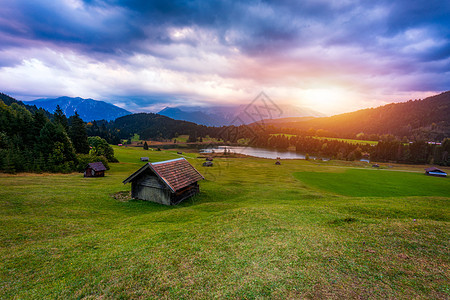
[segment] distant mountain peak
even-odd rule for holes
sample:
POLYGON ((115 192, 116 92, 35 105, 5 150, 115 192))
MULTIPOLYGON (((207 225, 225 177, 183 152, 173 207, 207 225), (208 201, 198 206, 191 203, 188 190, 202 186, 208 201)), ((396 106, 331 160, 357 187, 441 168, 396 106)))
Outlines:
MULTIPOLYGON (((220 106, 204 107, 166 107, 157 113, 172 118, 172 119, 188 121, 203 125, 212 126, 222 126, 231 125, 237 116, 239 116, 239 121, 248 124, 252 123, 255 121, 245 113, 246 105, 237 105, 231 106, 224 107, 220 106)), ((281 105, 279 110, 283 111, 282 117, 322 117, 324 114, 305 108, 289 105, 281 105)))
POLYGON ((179 108, 175 107, 166 107, 160 111, 159 114, 167 112, 179 112, 183 111, 179 108))
POLYGON ((90 98, 86 99, 79 97, 73 97, 64 96, 56 98, 42 98, 27 102, 40 108, 41 107, 53 113, 55 110, 58 104, 67 117, 73 115, 76 111, 84 121, 101 120, 114 120, 119 117, 131 114, 132 113, 124 109, 103 101, 95 100, 90 98))

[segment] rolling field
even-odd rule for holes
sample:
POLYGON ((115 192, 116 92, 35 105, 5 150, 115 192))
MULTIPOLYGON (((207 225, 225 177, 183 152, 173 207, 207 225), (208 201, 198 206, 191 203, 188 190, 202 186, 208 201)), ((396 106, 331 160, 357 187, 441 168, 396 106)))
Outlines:
MULTIPOLYGON (((230 298, 234 299, 341 298, 420 298, 446 299, 450 297, 449 270, 450 178, 427 177, 419 173, 388 170, 356 169, 337 162, 282 161, 282 166, 275 166, 273 160, 251 158, 215 160, 213 168, 203 168, 196 154, 185 153, 186 158, 208 179, 200 182, 201 194, 176 207, 168 207, 144 201, 119 201, 112 197, 115 193, 130 190, 130 185, 123 185, 122 181, 141 166, 140 157, 149 155, 151 162, 181 157, 173 151, 146 151, 132 147, 124 148, 114 147, 120 163, 112 164, 105 178, 83 178, 81 174, 38 174, 0 175, 0 299, 84 299, 150 298, 191 299, 230 298)), ((407 167, 412 171, 422 171, 417 167, 407 167)))

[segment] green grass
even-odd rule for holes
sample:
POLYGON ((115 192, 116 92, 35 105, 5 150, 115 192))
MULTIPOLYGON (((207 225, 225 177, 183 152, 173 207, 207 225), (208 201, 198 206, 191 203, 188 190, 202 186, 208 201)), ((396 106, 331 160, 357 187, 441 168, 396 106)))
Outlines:
MULTIPOLYGON (((324 137, 320 137, 314 136, 311 138, 319 139, 323 139, 341 141, 346 142, 352 144, 365 144, 374 145, 378 144, 378 141, 372 141, 362 140, 350 139, 338 138, 324 137)), ((272 134, 270 135, 276 136, 283 135, 289 138, 291 137, 295 137, 298 135, 288 134, 284 134, 280 133, 278 134, 272 134)))
POLYGON ((326 191, 347 196, 360 197, 421 196, 439 196, 444 197, 450 195, 450 182, 448 178, 442 178, 426 176, 422 173, 412 173, 382 170, 377 170, 347 169, 340 172, 298 172, 293 175, 303 182, 315 188, 326 191))
MULTIPOLYGON (((121 181, 144 164, 138 159, 144 155, 155 161, 181 157, 174 151, 148 151, 132 147, 114 147, 120 163, 112 165, 104 178, 83 178, 81 174, 36 174, 0 175, 0 299, 150 298, 191 299, 230 298, 234 299, 341 298, 449 298, 449 199, 449 195, 432 192, 437 181, 427 182, 427 196, 407 196, 403 185, 400 194, 385 192, 379 195, 349 196, 325 185, 319 185, 305 174, 321 169, 320 175, 339 174, 348 177, 356 170, 344 168, 336 162, 283 161, 281 166, 275 166, 273 160, 251 158, 235 159, 215 159, 213 168, 203 168, 194 153, 183 154, 207 179, 201 182, 201 194, 176 207, 167 207, 144 201, 119 202, 110 196, 117 192, 130 190, 130 185, 123 185, 121 181)), ((442 188, 448 190, 450 180, 406 172, 363 170, 358 176, 379 181, 385 175, 403 176, 416 185, 422 180, 443 180, 442 188)), ((389 179, 402 183, 401 178, 389 179)))
POLYGON ((322 139, 333 140, 346 142, 352 144, 362 144, 377 145, 378 143, 378 141, 371 141, 363 140, 349 139, 339 138, 321 137, 315 137, 313 138, 322 139))
POLYGON ((172 139, 172 143, 173 142, 176 140, 177 143, 186 143, 189 137, 189 135, 180 135, 177 137, 172 139))
MULTIPOLYGON (((181 135, 177 137, 172 139, 172 143, 173 142, 176 140, 177 143, 186 143, 189 138, 189 135, 181 135)), ((204 137, 202 139, 204 143, 214 143, 218 142, 218 140, 214 138, 211 138, 208 136, 204 137)))

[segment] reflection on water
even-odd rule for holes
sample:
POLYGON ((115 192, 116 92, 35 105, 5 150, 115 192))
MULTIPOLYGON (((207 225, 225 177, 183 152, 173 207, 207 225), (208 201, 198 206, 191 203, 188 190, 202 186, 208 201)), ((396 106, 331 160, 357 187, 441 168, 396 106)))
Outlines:
MULTIPOLYGON (((253 147, 231 146, 217 146, 219 147, 208 148, 199 150, 202 153, 210 153, 213 151, 218 153, 222 153, 226 150, 232 153, 237 153, 256 157, 274 159, 278 157, 282 159, 305 159, 304 155, 297 153, 293 151, 280 151, 275 149, 257 148, 253 147)), ((315 159, 314 155, 309 157, 312 159, 315 159)))
MULTIPOLYGON (((305 155, 300 154, 294 151, 281 151, 274 149, 259 148, 253 147, 231 146, 217 146, 209 148, 201 149, 199 153, 209 153, 213 152, 220 153, 224 153, 225 149, 231 153, 237 153, 251 156, 256 157, 274 159, 280 158, 281 159, 305 159, 305 155)), ((323 158, 312 156, 310 156, 310 159, 321 159, 328 162, 329 158, 323 158)), ((370 160, 364 158, 359 161, 363 162, 370 163, 370 160)))

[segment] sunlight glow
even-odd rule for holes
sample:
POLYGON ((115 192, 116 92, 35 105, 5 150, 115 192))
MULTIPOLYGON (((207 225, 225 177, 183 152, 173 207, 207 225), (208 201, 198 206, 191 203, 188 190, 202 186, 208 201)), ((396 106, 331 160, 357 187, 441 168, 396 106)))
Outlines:
POLYGON ((327 113, 340 110, 344 111, 347 107, 346 107, 352 99, 352 95, 341 88, 332 87, 330 88, 320 88, 308 89, 301 92, 300 98, 312 108, 319 111, 327 113))

